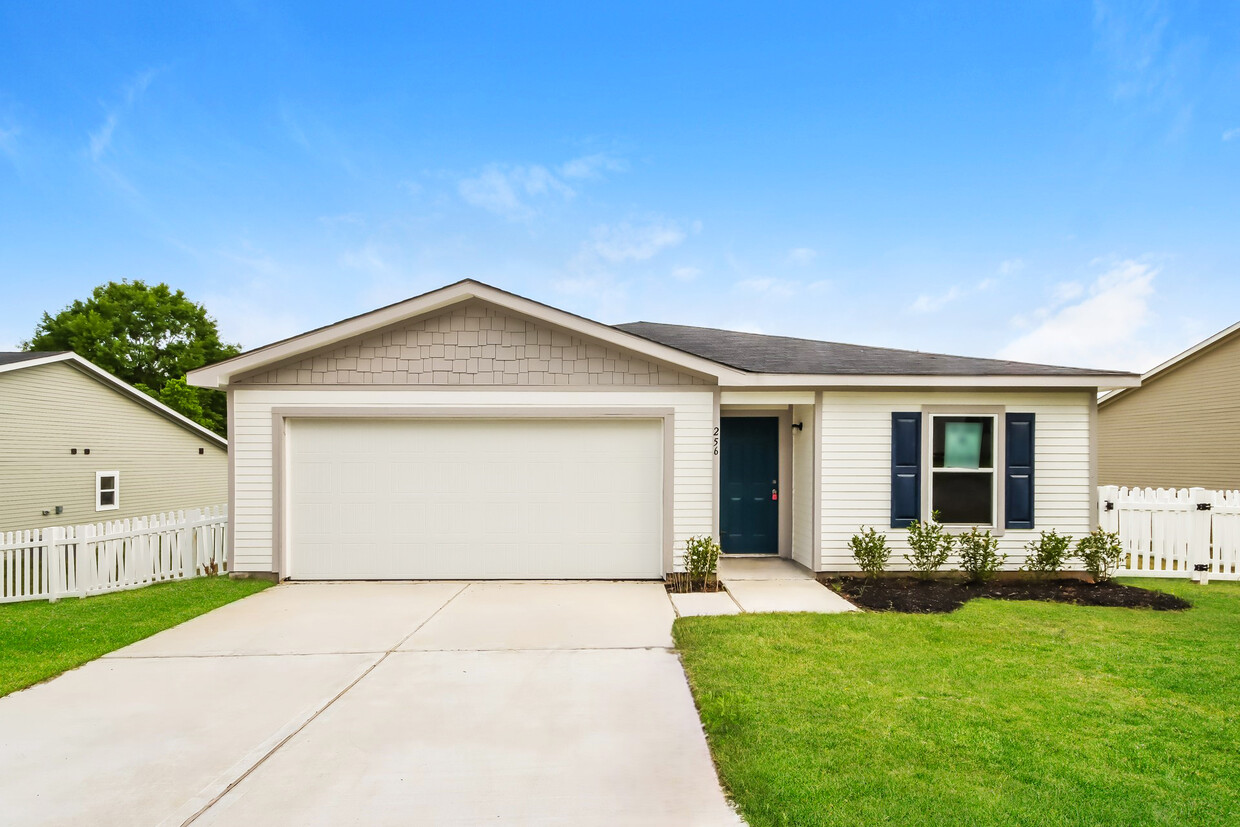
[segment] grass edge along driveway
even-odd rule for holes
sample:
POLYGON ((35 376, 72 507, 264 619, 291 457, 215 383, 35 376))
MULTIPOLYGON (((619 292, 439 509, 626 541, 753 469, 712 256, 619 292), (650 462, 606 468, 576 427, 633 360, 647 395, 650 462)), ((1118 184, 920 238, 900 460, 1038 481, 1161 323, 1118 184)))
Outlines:
POLYGON ((34 601, 0 605, 0 697, 46 680, 89 661, 226 604, 258 592, 273 584, 258 580, 233 580, 220 576, 162 583, 135 589, 85 598, 69 597, 54 603, 34 601))
POLYGON ((1176 593, 1195 605, 1183 612, 1081 607, 1063 604, 974 600, 952 614, 750 615, 678 619, 674 633, 722 780, 750 825, 943 824, 1087 825, 1098 824, 1228 824, 1240 810, 1240 763, 1235 757, 1240 737, 1240 583, 1217 582, 1204 587, 1166 580, 1129 583, 1176 593))

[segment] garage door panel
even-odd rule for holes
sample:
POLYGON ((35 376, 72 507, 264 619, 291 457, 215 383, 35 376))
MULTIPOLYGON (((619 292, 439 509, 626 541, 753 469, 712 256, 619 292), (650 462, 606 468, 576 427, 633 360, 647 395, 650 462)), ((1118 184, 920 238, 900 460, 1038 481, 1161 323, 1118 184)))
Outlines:
POLYGON ((657 420, 307 420, 289 422, 289 576, 301 579, 372 578, 380 579, 662 577, 662 423, 657 420))

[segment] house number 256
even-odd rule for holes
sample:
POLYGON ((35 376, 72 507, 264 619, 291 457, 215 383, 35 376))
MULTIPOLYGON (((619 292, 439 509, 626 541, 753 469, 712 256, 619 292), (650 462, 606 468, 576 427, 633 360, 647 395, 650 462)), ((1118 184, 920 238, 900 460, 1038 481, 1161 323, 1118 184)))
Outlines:
POLYGON ((717 425, 713 430, 713 455, 718 456, 720 452, 720 429, 717 425))

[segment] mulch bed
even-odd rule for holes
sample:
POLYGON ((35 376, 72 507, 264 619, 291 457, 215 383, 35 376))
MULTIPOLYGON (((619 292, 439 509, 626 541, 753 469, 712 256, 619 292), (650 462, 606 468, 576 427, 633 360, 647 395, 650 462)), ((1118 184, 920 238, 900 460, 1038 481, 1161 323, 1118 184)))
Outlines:
POLYGON ((868 583, 863 578, 835 578, 825 581, 827 585, 858 606, 870 610, 909 613, 944 613, 953 611, 975 597, 1008 600, 1039 600, 1089 606, 1145 608, 1161 611, 1182 610, 1191 607, 1190 603, 1171 594, 1109 582, 1096 584, 1076 579, 1032 580, 999 580, 981 584, 970 584, 955 580, 934 579, 927 580, 900 577, 879 579, 868 583))

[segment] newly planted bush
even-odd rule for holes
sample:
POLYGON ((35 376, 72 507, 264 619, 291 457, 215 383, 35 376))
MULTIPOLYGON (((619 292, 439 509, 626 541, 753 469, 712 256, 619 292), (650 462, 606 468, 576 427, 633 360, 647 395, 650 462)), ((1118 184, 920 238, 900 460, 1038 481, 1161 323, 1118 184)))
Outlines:
POLYGON ((1077 541, 1076 554, 1096 582, 1105 582, 1111 578, 1118 566, 1123 554, 1123 550, 1118 534, 1097 529, 1077 541))
POLYGON ((709 535, 690 537, 686 544, 685 567, 690 589, 697 588, 705 591, 710 583, 717 583, 717 567, 721 549, 719 543, 709 535))
POLYGON ((1031 541, 1025 546, 1027 557, 1023 570, 1033 573, 1037 578, 1044 578, 1060 571, 1070 556, 1071 539, 1070 535, 1059 535, 1054 529, 1050 531, 1042 531, 1038 540, 1031 541))
POLYGON ((919 577, 927 578, 944 564, 952 551, 954 538, 944 530, 942 524, 938 522, 938 512, 934 512, 930 521, 915 521, 908 527, 908 541, 911 551, 904 555, 910 566, 919 577))
POLYGON ((974 526, 970 531, 957 537, 956 542, 961 560, 961 567, 968 575, 972 582, 980 583, 991 579, 996 571, 1000 569, 1006 560, 1006 554, 998 554, 999 541, 989 530, 983 531, 974 526))
POLYGON ((878 533, 874 528, 867 528, 863 526, 860 533, 853 536, 849 541, 849 546, 858 566, 870 580, 883 572, 890 557, 891 551, 887 544, 885 535, 878 533))

